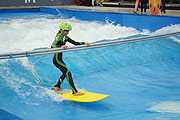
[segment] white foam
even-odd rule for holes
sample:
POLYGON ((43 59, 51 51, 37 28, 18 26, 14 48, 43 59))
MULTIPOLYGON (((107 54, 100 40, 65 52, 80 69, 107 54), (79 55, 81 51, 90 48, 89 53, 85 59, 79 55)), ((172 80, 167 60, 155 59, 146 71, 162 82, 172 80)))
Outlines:
MULTIPOLYGON (((180 24, 176 24, 176 25, 167 26, 160 29, 154 32, 152 32, 148 30, 142 30, 144 31, 140 34, 144 35, 148 35, 152 36, 153 35, 157 35, 169 33, 174 32, 180 32, 180 24)), ((180 43, 180 37, 172 36, 168 37, 170 38, 174 41, 180 43)))
POLYGON ((72 26, 72 30, 69 35, 71 38, 77 41, 88 42, 92 43, 98 41, 107 39, 108 40, 123 38, 139 34, 146 35, 155 35, 159 34, 172 32, 180 30, 180 25, 174 25, 168 26, 154 32, 151 32, 147 30, 139 31, 134 28, 130 27, 127 27, 119 25, 114 25, 111 23, 107 22, 106 24, 98 22, 82 21, 78 20, 74 18, 68 19, 63 19, 59 18, 53 19, 41 18, 38 18, 34 19, 11 19, 7 21, 2 21, 0 25, 1 29, 0 30, 0 37, 1 35, 0 42, 1 42, 0 47, 0 53, 15 52, 23 51, 32 50, 36 48, 42 48, 46 47, 50 48, 51 45, 58 30, 60 22, 67 22, 71 24, 72 26))
POLYGON ((178 38, 174 36, 169 37, 176 42, 180 43, 180 37, 178 38))
POLYGON ((21 58, 17 58, 14 60, 19 61, 20 61, 21 65, 25 67, 26 69, 29 68, 29 61, 27 57, 23 57, 21 58))
POLYGON ((56 93, 49 89, 45 88, 42 87, 41 91, 36 94, 36 97, 41 98, 39 99, 43 100, 48 97, 53 101, 57 102, 61 102, 66 99, 64 99, 64 98, 56 94, 56 93))
POLYGON ((72 23, 74 27, 71 33, 72 38, 73 38, 77 40, 91 42, 89 43, 94 42, 106 39, 111 40, 119 38, 123 38, 134 35, 139 34, 141 33, 134 28, 130 27, 126 27, 119 25, 114 25, 111 23, 104 24, 102 23, 97 22, 79 21, 77 19, 75 23, 72 23))
POLYGON ((25 90, 21 88, 26 85, 31 86, 33 85, 31 85, 32 83, 28 81, 27 80, 17 76, 10 68, 5 66, 6 67, 1 67, 0 74, 1 77, 5 80, 4 83, 7 87, 11 89, 19 95, 23 97, 27 96, 29 95, 29 91, 24 92, 26 91, 25 90))
POLYGON ((170 113, 180 113, 180 101, 164 101, 166 102, 162 102, 149 108, 148 110, 158 112, 164 112, 167 113, 165 112, 170 113))
POLYGON ((180 24, 175 24, 177 25, 172 25, 164 27, 156 31, 151 33, 150 35, 156 35, 168 33, 173 32, 179 32, 180 30, 180 24))
POLYGON ((5 59, 1 59, 0 62, 0 64, 3 64, 7 62, 9 60, 5 59))
POLYGON ((123 27, 119 25, 115 26, 109 23, 105 24, 103 24, 99 22, 94 22, 82 21, 74 19, 75 18, 69 19, 54 19, 39 18, 35 19, 14 19, 7 21, 2 22, 0 25, 1 29, 0 30, 0 34, 1 38, 0 39, 1 44, 0 45, 0 49, 1 53, 12 52, 23 51, 32 50, 36 48, 49 47, 50 47, 58 30, 60 22, 67 22, 71 24, 73 29, 72 30, 69 35, 71 38, 77 41, 88 42, 93 42, 106 39, 113 39, 126 37, 134 35, 141 33, 140 32, 133 28, 129 27, 123 27))

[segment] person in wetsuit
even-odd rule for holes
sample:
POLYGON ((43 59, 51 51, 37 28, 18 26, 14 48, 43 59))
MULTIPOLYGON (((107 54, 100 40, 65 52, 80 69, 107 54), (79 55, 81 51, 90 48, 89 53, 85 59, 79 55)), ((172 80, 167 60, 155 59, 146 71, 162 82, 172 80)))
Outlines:
MULTIPOLYGON (((60 77, 56 85, 54 86, 56 87, 55 90, 56 91, 63 89, 63 88, 60 87, 61 84, 65 78, 66 78, 72 90, 73 95, 82 95, 85 93, 78 92, 75 86, 73 81, 71 72, 69 70, 65 64, 62 58, 62 52, 60 53, 56 53, 54 54, 53 63, 63 74, 60 77)), ((56 35, 54 42, 52 44, 51 48, 54 48, 61 47, 65 49, 67 48, 66 43, 67 42, 69 42, 75 45, 85 45, 90 46, 90 44, 89 43, 81 42, 77 42, 73 40, 69 37, 66 35, 68 35, 70 30, 72 30, 72 28, 70 24, 66 23, 61 23, 60 25, 60 29, 58 33, 56 35)))

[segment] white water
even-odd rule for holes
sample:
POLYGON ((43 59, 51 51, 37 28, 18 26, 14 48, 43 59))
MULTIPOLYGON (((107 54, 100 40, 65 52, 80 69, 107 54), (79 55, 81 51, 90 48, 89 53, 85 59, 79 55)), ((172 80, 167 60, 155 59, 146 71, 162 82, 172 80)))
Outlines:
POLYGON ((147 110, 158 112, 173 113, 180 113, 180 101, 164 101, 166 102, 162 102, 153 106, 147 110))
MULTIPOLYGON (((8 21, 1 21, 0 28, 0 53, 13 52, 21 51, 32 50, 36 48, 50 47, 58 30, 59 24, 62 22, 67 22, 71 24, 72 26, 72 30, 69 35, 71 38, 77 41, 88 42, 90 43, 106 39, 109 40, 120 38, 126 38, 126 37, 140 34, 143 35, 154 35, 172 32, 179 31, 180 31, 180 25, 174 25, 165 27, 152 33, 147 30, 145 30, 142 32, 135 29, 136 28, 127 27, 119 25, 113 25, 110 23, 104 24, 97 22, 80 21, 73 18, 71 19, 51 19, 41 18, 38 18, 34 19, 12 19, 8 21)), ((176 40, 176 38, 173 39, 176 40)))

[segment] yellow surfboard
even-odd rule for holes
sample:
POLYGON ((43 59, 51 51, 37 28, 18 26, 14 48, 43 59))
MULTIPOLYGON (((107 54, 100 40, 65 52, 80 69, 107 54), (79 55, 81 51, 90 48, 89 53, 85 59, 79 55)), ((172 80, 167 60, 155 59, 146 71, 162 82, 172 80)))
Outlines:
POLYGON ((56 91, 52 90, 55 92, 60 96, 68 100, 79 102, 93 102, 101 100, 109 96, 109 95, 95 93, 83 91, 78 90, 78 91, 86 94, 79 96, 75 96, 73 95, 71 90, 69 89, 64 89, 62 90, 56 91))
POLYGON ((151 15, 158 15, 159 9, 160 9, 161 1, 162 0, 149 0, 149 6, 151 15))

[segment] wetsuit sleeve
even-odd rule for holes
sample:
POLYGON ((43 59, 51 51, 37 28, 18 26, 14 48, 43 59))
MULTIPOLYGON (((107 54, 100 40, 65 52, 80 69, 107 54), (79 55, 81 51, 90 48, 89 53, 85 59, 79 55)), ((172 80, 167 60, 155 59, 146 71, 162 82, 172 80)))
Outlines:
POLYGON ((73 40, 70 38, 69 37, 67 41, 75 45, 84 45, 86 43, 84 42, 77 42, 73 40))

